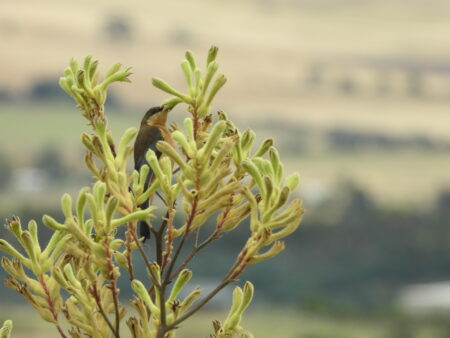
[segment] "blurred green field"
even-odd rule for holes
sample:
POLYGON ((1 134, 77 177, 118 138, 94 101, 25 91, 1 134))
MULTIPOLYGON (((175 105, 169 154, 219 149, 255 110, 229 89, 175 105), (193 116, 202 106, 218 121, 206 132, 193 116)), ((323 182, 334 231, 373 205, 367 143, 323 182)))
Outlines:
MULTIPOLYGON (((253 333, 256 338, 272 338, 276 337, 291 338, 420 338, 445 338, 448 327, 448 321, 442 320, 407 317, 396 317, 390 318, 386 316, 376 317, 347 316, 327 314, 314 314, 302 312, 289 308, 285 309, 278 307, 267 306, 248 310, 243 319, 242 326, 253 333)), ((6 309, 4 306, 0 307, 0 318, 2 322, 7 318, 13 319, 14 325, 13 338, 35 338, 58 337, 56 330, 51 324, 42 321, 35 312, 28 307, 15 305, 6 309)), ((176 336, 180 338, 193 338, 208 337, 212 330, 211 322, 216 319, 223 320, 227 314, 223 312, 215 310, 201 312, 196 315, 186 324, 182 325, 176 336)))
MULTIPOLYGON (((300 171, 307 188, 317 182, 329 188, 344 179, 351 179, 367 190, 379 201, 385 204, 394 203, 408 204, 426 201, 432 202, 436 193, 450 185, 450 178, 447 170, 450 166, 450 157, 446 151, 429 151, 425 149, 395 149, 387 151, 380 149, 366 149, 339 151, 318 148, 313 145, 311 149, 305 152, 290 152, 281 147, 280 151, 285 159, 287 171, 300 171)), ((37 153, 50 146, 55 146, 69 164, 82 170, 83 149, 80 142, 80 133, 91 131, 79 111, 68 104, 36 105, 0 105, 0 150, 9 155, 16 166, 31 166, 37 153)), ((137 110, 126 112, 109 112, 109 122, 116 141, 127 128, 138 126, 142 113, 137 110)), ((271 131, 257 129, 256 132, 259 137, 273 137, 277 140, 283 139, 285 144, 296 144, 298 140, 296 134, 286 136, 282 128, 271 131)), ((251 122, 237 118, 238 127, 252 126, 251 122)), ((180 121, 184 116, 182 111, 173 113, 173 119, 180 121)), ((324 129, 311 126, 312 130, 319 132, 324 129)), ((9 195, 5 203, 11 204, 9 195)), ((262 121, 254 121, 256 126, 262 121)))

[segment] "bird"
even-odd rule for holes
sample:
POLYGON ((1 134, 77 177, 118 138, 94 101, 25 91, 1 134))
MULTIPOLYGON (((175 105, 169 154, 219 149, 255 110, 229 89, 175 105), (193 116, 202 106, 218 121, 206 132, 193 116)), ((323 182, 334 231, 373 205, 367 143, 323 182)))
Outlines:
MULTIPOLYGON (((173 146, 173 141, 170 133, 166 125, 167 117, 170 110, 163 106, 151 107, 148 111, 147 111, 142 119, 139 130, 134 143, 134 169, 139 172, 143 165, 147 164, 146 155, 149 149, 154 151, 158 159, 160 158, 162 153, 156 147, 157 142, 162 140, 167 142, 173 146)), ((141 220, 139 223, 139 233, 141 237, 144 237, 144 241, 150 238, 150 227, 146 221, 141 220)), ((144 192, 148 188, 154 174, 151 167, 144 184, 144 192)), ((150 198, 139 206, 143 210, 149 207, 150 198)))

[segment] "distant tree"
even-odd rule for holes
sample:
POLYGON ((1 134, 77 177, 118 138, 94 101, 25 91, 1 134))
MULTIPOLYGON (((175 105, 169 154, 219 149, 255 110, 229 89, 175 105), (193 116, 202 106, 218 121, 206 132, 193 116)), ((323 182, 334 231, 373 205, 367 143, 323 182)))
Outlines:
POLYGON ((111 40, 115 40, 128 41, 132 40, 133 32, 130 21, 129 19, 122 15, 114 15, 109 17, 105 26, 105 31, 107 35, 111 40))
POLYGON ((7 155, 3 153, 0 153, 0 190, 2 190, 7 187, 11 179, 13 171, 12 169, 12 165, 7 155))
POLYGON ((424 78, 422 72, 421 72, 417 70, 414 70, 409 73, 408 78, 408 88, 407 90, 409 95, 413 97, 420 97, 424 95, 424 78))
POLYGON ((39 79, 32 83, 31 87, 29 91, 29 98, 34 101, 68 101, 67 97, 63 90, 59 87, 58 83, 54 79, 50 79, 42 78, 44 79, 39 79))
POLYGON ((60 179, 64 178, 65 174, 66 167, 65 167, 61 152, 54 146, 50 145, 42 151, 37 159, 36 163, 36 167, 46 172, 53 179, 60 179))

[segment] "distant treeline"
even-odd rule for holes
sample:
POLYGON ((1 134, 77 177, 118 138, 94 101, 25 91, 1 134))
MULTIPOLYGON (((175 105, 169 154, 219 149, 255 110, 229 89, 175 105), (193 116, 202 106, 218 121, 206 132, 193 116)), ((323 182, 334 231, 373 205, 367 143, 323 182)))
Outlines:
POLYGON ((450 151, 450 141, 430 137, 422 134, 418 134, 399 136, 377 131, 363 131, 340 127, 330 128, 322 131, 302 125, 291 122, 271 120, 267 120, 257 126, 258 128, 270 131, 272 134, 277 136, 277 141, 278 145, 283 151, 295 154, 306 152, 316 149, 318 142, 331 151, 339 151, 364 149, 369 148, 385 150, 396 150, 413 149, 431 151, 450 151))
MULTIPOLYGON (((378 206, 363 190, 348 182, 342 184, 336 193, 318 206, 309 208, 300 229, 288 240, 286 251, 272 261, 256 266, 251 266, 242 278, 252 280, 255 284, 259 300, 287 303, 300 308, 318 311, 337 311, 380 310, 390 309, 395 304, 397 292, 405 286, 417 283, 438 281, 450 279, 450 191, 440 193, 433 207, 404 209, 378 206)), ((192 267, 196 278, 212 280, 218 279, 224 274, 243 244, 243 233, 248 232, 248 224, 243 223, 236 234, 226 234, 212 246, 206 248, 192 267)), ((52 210, 41 210, 25 205, 14 211, 25 222, 32 218, 40 220, 43 213, 49 213, 62 220, 61 212, 57 206, 52 210)), ((40 236, 43 242, 48 241, 49 231, 42 226, 40 236)), ((0 299, 13 297, 12 293, 0 288, 0 299)), ((144 275, 144 265, 136 258, 135 266, 144 275)), ((5 229, 0 228, 0 236, 12 239, 5 229)), ((0 210, 2 220, 13 211, 0 210)), ((122 289, 122 296, 130 298, 129 290, 122 289)), ((205 229, 214 229, 212 224, 205 229)))

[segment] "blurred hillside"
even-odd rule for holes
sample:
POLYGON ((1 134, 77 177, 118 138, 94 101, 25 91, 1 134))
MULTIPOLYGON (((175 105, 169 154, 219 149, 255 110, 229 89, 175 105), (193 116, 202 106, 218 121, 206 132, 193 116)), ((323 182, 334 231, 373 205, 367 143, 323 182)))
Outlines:
MULTIPOLYGON (((229 79, 216 108, 227 111, 231 117, 250 127, 265 125, 265 134, 284 139, 294 157, 291 167, 301 169, 305 181, 330 191, 341 176, 353 178, 385 203, 405 203, 429 201, 439 188, 450 184, 445 168, 448 164, 446 146, 450 139, 448 129, 450 122, 450 34, 450 3, 444 0, 410 0, 406 9, 403 1, 285 1, 257 0, 243 2, 233 1, 148 2, 130 1, 125 5, 118 1, 80 1, 73 3, 45 0, 36 9, 29 0, 0 2, 0 38, 5 47, 0 54, 0 102, 10 105, 0 107, 11 123, 16 116, 23 129, 30 116, 16 113, 15 103, 31 102, 32 106, 19 109, 31 114, 47 110, 45 103, 65 96, 57 87, 57 79, 72 56, 79 58, 90 53, 100 60, 103 68, 118 60, 134 68, 133 84, 114 87, 110 100, 128 119, 126 127, 135 123, 146 108, 163 101, 164 95, 150 87, 150 77, 159 76, 180 87, 184 86, 178 63, 187 47, 199 56, 213 43, 221 47, 220 62, 229 79), (361 142, 369 143, 370 149, 361 150, 361 142), (283 135, 286 124, 290 127, 289 135, 283 135), (202 20, 192 20, 193 15, 203 15, 202 20), (334 141, 338 148, 326 146, 334 141), (367 134, 372 141, 362 140, 367 134)), ((26 133, 29 140, 24 151, 30 150, 30 143, 36 145, 33 133, 26 133)), ((2 124, 2 135, 19 132, 2 124)), ((34 124, 36 133, 45 134, 45 127, 34 124)))

